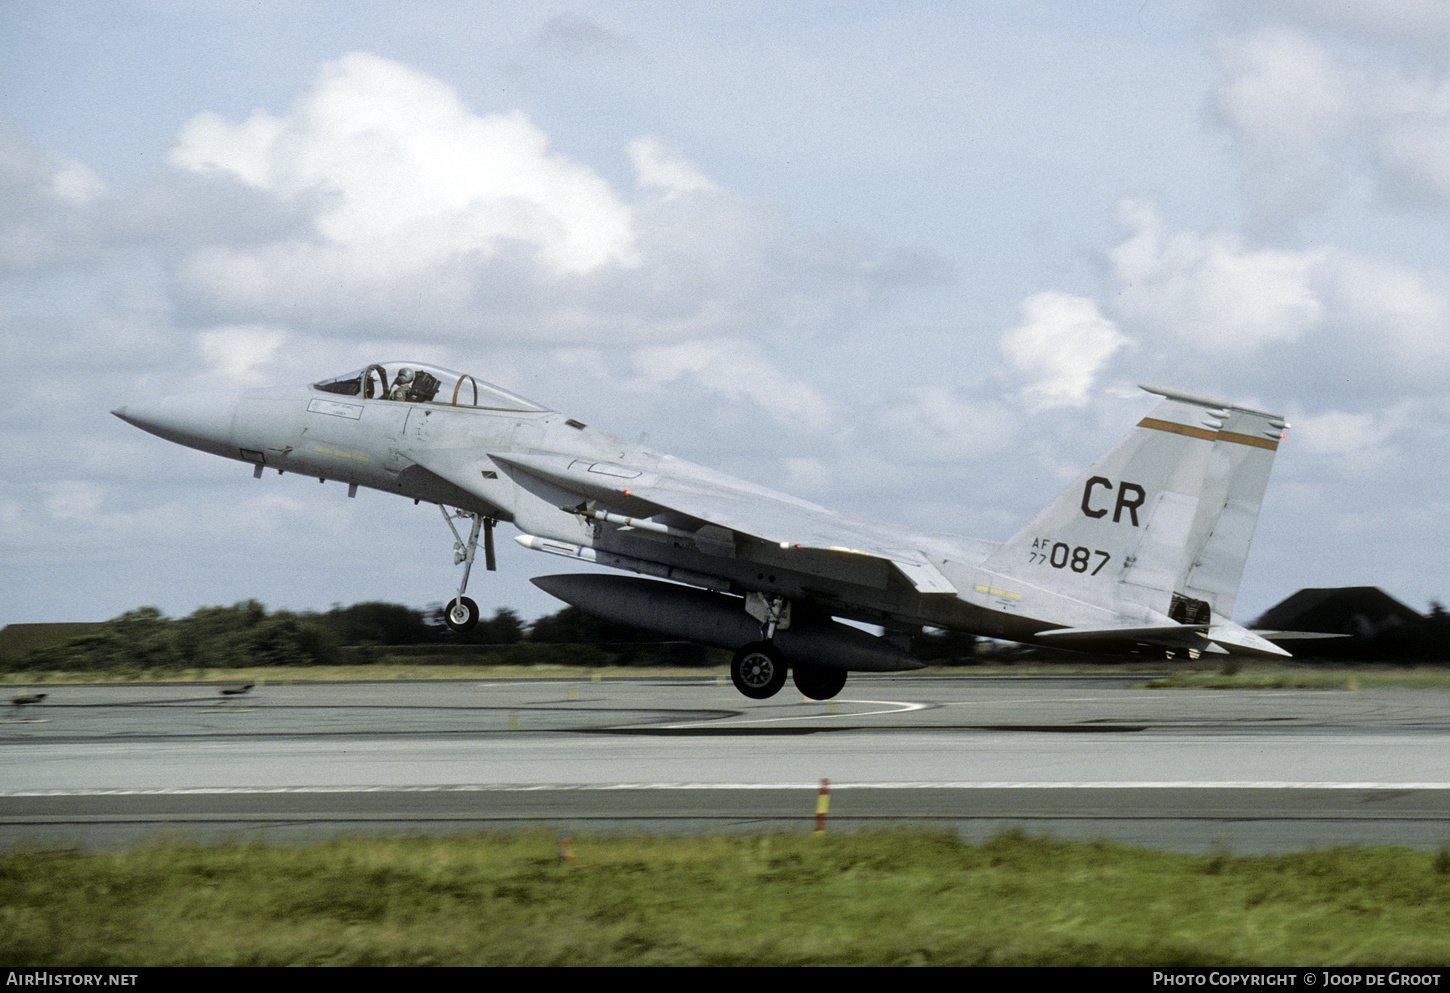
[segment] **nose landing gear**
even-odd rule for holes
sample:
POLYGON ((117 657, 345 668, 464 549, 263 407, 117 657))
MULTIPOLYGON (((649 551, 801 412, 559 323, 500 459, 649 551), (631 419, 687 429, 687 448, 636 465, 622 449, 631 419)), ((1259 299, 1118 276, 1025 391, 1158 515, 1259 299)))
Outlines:
POLYGON ((449 603, 445 611, 445 622, 451 630, 462 633, 474 629, 479 619, 479 609, 475 602, 464 595, 470 575, 481 530, 484 536, 485 566, 488 571, 495 571, 496 567, 493 537, 493 530, 496 520, 473 512, 457 510, 450 514, 448 508, 439 505, 445 521, 455 537, 454 550, 454 564, 465 563, 465 569, 457 594, 449 603), (472 525, 467 542, 463 539, 453 522, 454 518, 471 519, 472 525))

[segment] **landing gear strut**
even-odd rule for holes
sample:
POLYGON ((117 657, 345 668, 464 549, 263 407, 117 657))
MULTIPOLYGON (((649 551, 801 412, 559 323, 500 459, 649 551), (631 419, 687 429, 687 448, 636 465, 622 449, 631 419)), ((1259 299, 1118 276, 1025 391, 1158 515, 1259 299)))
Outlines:
POLYGON ((771 596, 756 592, 751 592, 746 596, 745 611, 760 623, 762 640, 769 643, 774 637, 777 631, 789 628, 791 621, 791 604, 785 598, 777 595, 771 596))
POLYGON ((759 592, 751 592, 746 597, 744 605, 746 612, 760 623, 761 640, 747 645, 736 652, 731 665, 732 680, 739 692, 752 699, 766 699, 776 694, 786 682, 787 666, 783 656, 771 642, 777 631, 790 627, 791 612, 789 600, 777 595, 769 596, 759 592))
POLYGON ((488 571, 495 571, 496 567, 493 539, 493 530, 496 520, 473 512, 458 510, 452 514, 440 504, 440 509, 448 526, 454 535, 454 564, 465 563, 465 570, 456 596, 449 603, 445 611, 445 623, 455 632, 467 632, 475 627, 479 619, 479 610, 476 603, 464 595, 471 571, 481 530, 485 540, 485 566, 488 571), (472 527, 466 543, 453 523, 454 517, 472 520, 472 527))

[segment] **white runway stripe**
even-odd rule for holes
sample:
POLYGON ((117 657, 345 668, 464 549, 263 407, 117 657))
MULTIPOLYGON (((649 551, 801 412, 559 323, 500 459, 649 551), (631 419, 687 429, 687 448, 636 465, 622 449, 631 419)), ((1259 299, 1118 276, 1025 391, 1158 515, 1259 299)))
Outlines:
MULTIPOLYGON (((72 789, 0 791, 0 797, 49 797, 234 795, 364 793, 540 792, 618 791, 631 790, 676 791, 732 790, 753 791, 818 790, 819 780, 796 782, 762 783, 670 783, 644 782, 605 784, 538 784, 377 786, 205 787, 115 789, 72 789)), ((1039 789, 1043 790, 1168 789, 1223 790, 1230 789, 1404 791, 1450 790, 1450 782, 1227 781, 1223 782, 1162 781, 920 782, 839 782, 832 780, 831 792, 858 789, 895 790, 932 790, 1039 789)))

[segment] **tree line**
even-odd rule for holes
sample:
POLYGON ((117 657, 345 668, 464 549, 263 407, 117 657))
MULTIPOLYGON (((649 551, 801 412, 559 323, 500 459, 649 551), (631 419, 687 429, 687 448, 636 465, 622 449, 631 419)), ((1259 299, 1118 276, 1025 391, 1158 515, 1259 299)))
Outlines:
MULTIPOLYGON (((423 611, 392 603, 366 602, 319 612, 270 611, 253 599, 225 607, 204 607, 181 619, 167 618, 154 606, 131 610, 62 643, 0 655, 0 671, 123 671, 356 664, 383 660, 441 663, 706 666, 724 664, 729 654, 691 643, 664 639, 651 632, 599 619, 571 606, 528 623, 510 608, 499 608, 467 634, 447 628, 442 604, 423 611)), ((1296 642, 1289 647, 1300 661, 1415 663, 1450 664, 1450 613, 1436 601, 1428 615, 1408 623, 1344 639, 1296 642)), ((1028 661, 1042 653, 1061 659, 1062 653, 1019 647, 982 656, 975 636, 930 629, 912 637, 911 651, 926 662, 943 665, 1028 661)))
POLYGON ((169 619, 153 606, 131 610, 65 642, 0 659, 6 670, 37 669, 88 671, 331 665, 375 660, 377 648, 416 649, 428 646, 457 654, 458 647, 473 646, 480 651, 458 661, 474 661, 491 646, 597 640, 658 640, 655 636, 623 629, 601 632, 597 625, 571 617, 572 607, 529 625, 510 608, 501 608, 466 635, 455 633, 444 624, 442 605, 426 611, 391 603, 371 602, 337 607, 325 612, 269 611, 254 599, 228 606, 204 607, 183 618, 169 619))
MULTIPOLYGON (((727 654, 691 643, 664 639, 655 633, 600 619, 571 606, 528 623, 510 608, 500 608, 466 634, 452 631, 445 623, 443 604, 424 611, 392 603, 366 602, 319 612, 269 611, 254 599, 228 606, 204 607, 183 618, 167 618, 155 606, 131 610, 66 641, 0 657, 0 671, 124 671, 356 664, 382 660, 439 663, 527 664, 549 662, 592 665, 717 665, 729 660, 727 654)), ((971 636, 946 633, 925 636, 919 647, 935 658, 967 661, 976 642, 971 636)))

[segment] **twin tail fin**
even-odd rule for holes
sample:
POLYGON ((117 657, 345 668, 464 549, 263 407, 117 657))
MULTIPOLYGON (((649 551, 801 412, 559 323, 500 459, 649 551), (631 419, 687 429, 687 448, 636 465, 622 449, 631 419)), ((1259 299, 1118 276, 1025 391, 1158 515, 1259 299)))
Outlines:
POLYGON ((1045 638, 1109 639, 1113 632, 1138 640, 1177 643, 1192 631, 1200 644, 1204 638, 1231 650, 1276 656, 1288 653, 1229 621, 1274 459, 1288 426, 1283 417, 1212 397, 1146 385, 1141 388, 1164 398, 1119 445, 1083 474, 983 564, 987 570, 1124 617, 1123 625, 1042 632, 1045 638))

